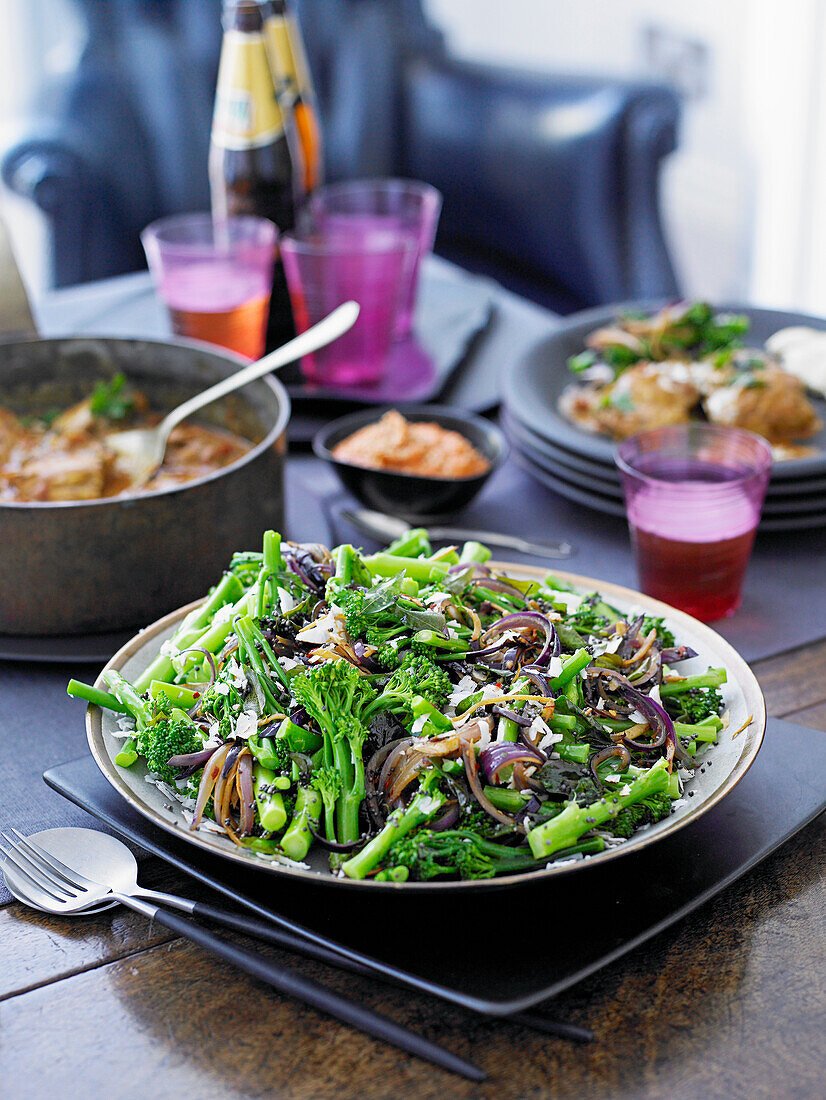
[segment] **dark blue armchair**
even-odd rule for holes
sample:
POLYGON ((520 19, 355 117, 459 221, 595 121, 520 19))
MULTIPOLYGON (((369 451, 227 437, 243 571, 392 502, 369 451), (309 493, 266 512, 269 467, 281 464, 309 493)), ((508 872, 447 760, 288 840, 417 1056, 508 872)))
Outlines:
MULTIPOLYGON (((622 298, 672 295, 678 292, 659 217, 658 186, 661 159, 675 147, 679 110, 678 98, 666 87, 607 78, 536 75, 458 61, 447 53, 440 33, 426 21, 419 0, 296 0, 320 102, 328 180, 373 175, 400 175, 428 180, 445 193, 436 251, 562 312, 622 298)), ((59 286, 131 271, 143 265, 139 231, 157 216, 208 207, 207 150, 221 32, 219 0, 79 0, 89 33, 78 68, 63 88, 50 92, 50 108, 32 135, 4 154, 1 171, 7 186, 37 203, 50 222, 52 282, 59 286)))

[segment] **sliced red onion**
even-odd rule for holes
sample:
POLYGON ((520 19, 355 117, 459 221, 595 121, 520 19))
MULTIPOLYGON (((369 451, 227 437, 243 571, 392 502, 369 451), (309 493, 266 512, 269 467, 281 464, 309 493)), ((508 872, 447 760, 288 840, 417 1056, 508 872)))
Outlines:
POLYGON ((236 781, 240 804, 239 819, 239 836, 249 836, 255 824, 254 809, 253 774, 252 757, 248 750, 238 761, 236 776, 236 781))
POLYGON ((499 741, 489 744, 479 755, 479 763, 482 767, 489 783, 494 783, 500 770, 505 766, 518 762, 525 762, 531 764, 543 764, 544 759, 537 750, 520 743, 499 741))
POLYGON ((213 744, 208 747, 202 749, 195 752, 176 756, 170 757, 168 761, 168 766, 176 768, 183 768, 198 767, 204 764, 213 754, 218 746, 213 744))
POLYGON ((474 586, 482 586, 490 591, 499 592, 515 597, 522 601, 525 599, 524 593, 514 586, 501 579, 490 577, 474 577, 471 583, 474 586))
POLYGON ((473 577, 482 576, 489 577, 491 573, 490 569, 478 562, 459 562, 448 567, 448 574, 451 575, 459 573, 465 570, 472 570, 473 577))
POLYGON ((673 753, 681 761, 691 764, 691 758, 682 747, 675 733, 673 721, 662 706, 631 684, 625 676, 612 670, 599 669, 598 673, 615 683, 621 690, 626 699, 634 704, 650 723, 655 733, 654 739, 645 744, 626 738, 625 743, 633 748, 646 749, 660 748, 668 742, 673 746, 673 753))
POLYGON ((491 712, 496 715, 503 717, 513 722, 517 725, 526 727, 532 725, 532 719, 518 713, 511 709, 499 704, 494 704, 491 708, 491 712))
POLYGON ((526 676, 539 690, 542 695, 547 698, 551 696, 551 690, 549 681, 546 672, 538 668, 534 665, 524 665, 520 671, 520 675, 526 676))
POLYGON ((469 649, 464 656, 464 661, 474 661, 491 656, 502 651, 509 643, 505 641, 480 649, 469 649))
POLYGON ((462 745, 462 759, 464 764, 466 777, 471 791, 479 804, 489 815, 499 822, 513 827, 515 823, 514 818, 500 810, 492 804, 485 794, 479 780, 477 762, 473 744, 466 740, 462 745))
POLYGON ((458 822, 460 817, 460 811, 458 802, 454 802, 449 804, 443 813, 427 826, 430 831, 438 832, 454 828, 458 822))
POLYGON ((222 745, 215 750, 205 766, 199 787, 193 819, 190 825, 191 830, 197 829, 207 802, 219 777, 224 760, 229 751, 230 745, 222 745))
POLYGON ((370 839, 370 836, 361 836, 352 842, 340 843, 330 840, 323 834, 316 831, 311 822, 308 821, 308 827, 310 832, 316 841, 323 847, 336 852, 348 852, 360 846, 370 839))
POLYGON ((322 595, 324 591, 324 586, 314 581, 294 556, 291 555, 285 558, 288 569, 296 575, 307 589, 317 595, 322 595))
POLYGON ((222 779, 226 779, 229 775, 233 765, 245 747, 242 742, 236 742, 231 745, 223 766, 220 777, 222 779))
POLYGON ((644 615, 641 614, 632 621, 627 630, 617 651, 617 656, 623 659, 630 657, 635 642, 644 621, 644 615))
POLYGON ((526 611, 511 614, 505 616, 489 627, 483 636, 485 644, 490 637, 512 629, 524 629, 529 628, 542 631, 545 637, 545 643, 538 657, 531 663, 535 666, 541 667, 546 666, 552 656, 557 656, 561 651, 561 644, 556 631, 549 618, 544 613, 537 611, 526 611))
POLYGON ((687 645, 680 645, 682 646, 664 648, 661 653, 661 660, 663 664, 671 664, 692 658, 697 656, 697 652, 687 645))
POLYGON ((601 789, 604 785, 598 773, 598 768, 601 763, 613 757, 619 757, 621 761, 620 771, 625 771, 630 764, 631 760, 629 749, 624 745, 618 744, 614 744, 593 753, 589 761, 589 767, 591 774, 601 789))

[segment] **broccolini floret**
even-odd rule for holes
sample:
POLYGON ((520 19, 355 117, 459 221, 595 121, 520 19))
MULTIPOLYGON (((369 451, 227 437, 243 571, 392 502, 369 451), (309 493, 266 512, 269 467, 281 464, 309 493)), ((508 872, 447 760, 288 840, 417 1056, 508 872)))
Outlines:
POLYGON ((649 797, 622 810, 614 819, 610 827, 613 834, 628 840, 640 827, 662 820, 671 813, 671 798, 667 792, 660 792, 649 797))
POLYGON ((710 716, 720 715, 724 705, 720 691, 715 688, 694 688, 668 700, 671 709, 683 716, 685 722, 695 724, 710 716))
POLYGON ((639 632, 641 637, 647 636, 653 628, 656 630, 660 645, 664 648, 669 648, 675 646, 675 638, 673 632, 664 625, 664 621, 662 617, 646 617, 643 621, 639 632))
POLYGON ((197 752, 204 746, 197 727, 191 722, 173 718, 162 718, 138 730, 137 737, 137 748, 139 753, 146 761, 148 769, 168 782, 172 782, 177 778, 178 772, 167 764, 171 757, 197 752))
MULTIPOLYGON (((339 842, 348 843, 359 838, 358 813, 365 794, 362 748, 367 732, 362 716, 366 707, 375 697, 376 693, 355 667, 345 660, 325 662, 291 679, 291 689, 294 697, 321 730, 324 741, 322 752, 324 768, 336 769, 341 779, 341 793, 336 802, 336 835, 339 842)), ((325 800, 325 823, 328 839, 333 839, 332 807, 328 796, 325 800)))
POLYGON ((371 713, 383 709, 388 709, 396 713, 409 713, 412 701, 416 697, 422 697, 438 710, 443 709, 452 690, 452 684, 448 673, 436 664, 427 656, 414 653, 409 653, 401 658, 400 664, 369 708, 371 713))

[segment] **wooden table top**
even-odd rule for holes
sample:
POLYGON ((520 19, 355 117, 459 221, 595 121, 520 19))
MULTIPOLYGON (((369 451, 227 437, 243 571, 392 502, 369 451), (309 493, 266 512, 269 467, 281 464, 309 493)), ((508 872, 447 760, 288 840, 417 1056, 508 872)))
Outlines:
MULTIPOLYGON (((822 963, 826 929, 826 881, 822 866, 826 820, 823 815, 743 879, 676 926, 554 1001, 553 1015, 594 1029, 596 1041, 580 1047, 504 1021, 492 1022, 417 994, 387 987, 302 960, 297 965, 312 976, 479 1062, 490 1074, 488 1083, 474 1086, 396 1051, 287 1000, 121 907, 87 919, 63 920, 38 915, 13 902, 0 910, 0 1094, 21 1099, 59 1093, 86 1097, 279 1098, 545 1097, 808 1098, 824 1094, 826 991, 822 963)), ((771 715, 826 731, 826 641, 755 664, 771 715)), ((191 882, 152 862, 141 876, 146 885, 193 894, 191 882)))

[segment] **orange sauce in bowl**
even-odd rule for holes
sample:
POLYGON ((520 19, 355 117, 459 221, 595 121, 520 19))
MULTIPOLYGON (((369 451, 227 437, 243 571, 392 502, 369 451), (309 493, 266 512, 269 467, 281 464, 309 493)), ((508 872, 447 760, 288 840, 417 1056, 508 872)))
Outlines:
POLYGON ((490 467, 489 461, 459 432, 445 428, 434 422, 409 422, 396 410, 391 410, 374 423, 361 428, 332 448, 332 456, 337 460, 351 465, 419 476, 449 480, 473 477, 485 473, 490 467))

